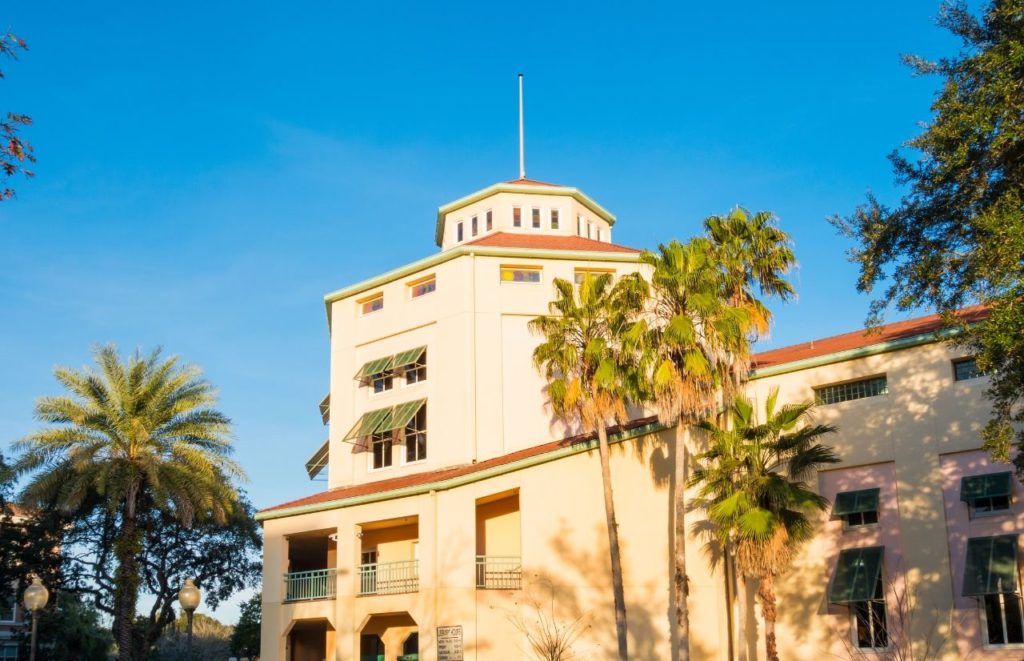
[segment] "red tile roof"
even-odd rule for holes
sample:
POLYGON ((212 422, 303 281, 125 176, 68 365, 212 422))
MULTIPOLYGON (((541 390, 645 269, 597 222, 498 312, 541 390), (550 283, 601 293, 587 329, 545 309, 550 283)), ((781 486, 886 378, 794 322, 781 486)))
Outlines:
MULTIPOLYGON (((764 368, 858 348, 929 333, 940 329, 943 325, 940 315, 934 314, 885 325, 875 330, 861 330, 826 338, 755 354, 752 360, 754 369, 764 368)), ((958 314, 965 323, 973 323, 988 316, 988 310, 981 305, 964 308, 958 314)))
POLYGON ((523 248, 530 249, 587 251, 630 253, 641 253, 638 249, 576 236, 535 234, 497 232, 465 244, 492 247, 523 248))
POLYGON ((529 179, 523 178, 518 179, 510 180, 504 183, 510 184, 523 185, 537 186, 554 187, 561 187, 560 185, 529 179))
MULTIPOLYGON (((260 514, 288 508, 327 503, 357 496, 384 492, 431 483, 467 475, 520 460, 545 454, 560 449, 594 440, 595 434, 582 434, 528 448, 473 464, 467 464, 367 483, 337 488, 260 510, 260 514)), ((648 417, 631 421, 621 426, 610 429, 610 433, 635 429, 657 422, 657 417, 648 417)))

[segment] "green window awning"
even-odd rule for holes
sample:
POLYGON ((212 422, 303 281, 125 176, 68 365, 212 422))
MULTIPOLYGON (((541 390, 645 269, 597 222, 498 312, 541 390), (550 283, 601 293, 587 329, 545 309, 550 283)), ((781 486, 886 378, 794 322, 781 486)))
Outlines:
POLYGON ((961 481, 960 500, 966 502, 972 502, 979 499, 1011 495, 1012 479, 1011 471, 983 475, 963 477, 961 481))
POLYGON ((322 420, 325 425, 329 423, 330 411, 330 394, 328 393, 319 404, 319 410, 321 414, 322 420))
POLYGON ((308 476, 312 480, 328 465, 329 453, 329 438, 316 451, 305 464, 308 476))
POLYGON ((390 429, 396 429, 405 428, 426 402, 425 398, 411 402, 400 404, 395 407, 390 429))
POLYGON ((393 360, 395 356, 388 356, 370 361, 364 364, 360 370, 355 374, 354 379, 359 380, 377 374, 388 371, 394 367, 393 360))
POLYGON ((1003 535, 994 537, 974 538, 968 540, 962 596, 978 596, 994 594, 1019 592, 1017 553, 1017 535, 1003 535))
POLYGON ((880 488, 837 493, 832 511, 833 516, 839 517, 857 513, 872 512, 878 512, 880 488))
POLYGON ((881 571, 884 547, 873 547, 842 550, 838 557, 835 574, 829 592, 829 602, 835 604, 845 604, 873 600, 881 571))
POLYGON ((395 355, 393 365, 395 369, 397 369, 417 362, 426 350, 425 346, 405 351, 395 355))
POLYGON ((344 438, 344 440, 368 436, 376 432, 389 430, 395 428, 389 425, 392 415, 393 407, 388 407, 383 409, 373 410, 362 415, 356 422, 344 438))

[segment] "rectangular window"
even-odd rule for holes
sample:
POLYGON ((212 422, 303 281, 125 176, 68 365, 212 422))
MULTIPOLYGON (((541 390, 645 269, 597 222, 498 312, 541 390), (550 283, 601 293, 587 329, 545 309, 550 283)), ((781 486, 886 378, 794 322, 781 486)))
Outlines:
POLYGON ((457 229, 457 242, 462 242, 464 238, 464 230, 463 223, 459 222, 456 227, 457 229))
POLYGON ((853 602, 851 606, 855 627, 854 638, 857 649, 886 649, 889 643, 887 629, 884 587, 881 573, 879 573, 874 592, 873 599, 866 601, 853 602))
POLYGON ((603 234, 603 228, 598 227, 597 232, 597 240, 600 241, 604 241, 603 234))
POLYGON ((427 355, 425 349, 420 356, 415 362, 410 364, 405 367, 405 378, 407 384, 419 383, 425 381, 427 377, 427 355))
POLYGON ((427 429, 426 424, 427 406, 422 406, 405 427, 405 462, 408 463, 425 460, 427 456, 427 429))
POLYGON ((959 359, 953 361, 954 381, 972 380, 986 375, 978 369, 978 368, 974 357, 959 359))
POLYGON ((859 512, 846 515, 843 519, 846 528, 852 528, 877 524, 878 522, 878 511, 869 511, 867 512, 859 512))
POLYGON ((587 223, 587 238, 590 239, 592 238, 593 225, 589 220, 587 223))
POLYGON ((584 220, 582 216, 578 216, 577 221, 577 234, 582 237, 584 234, 584 220))
POLYGON ((541 282, 541 269, 537 268, 519 267, 502 267, 500 271, 500 276, 501 282, 532 283, 537 283, 541 282))
POLYGON ((429 277, 409 284, 410 293, 410 297, 414 299, 436 291, 436 281, 434 276, 429 277))
POLYGON ((392 456, 393 434, 390 430, 383 432, 374 432, 371 436, 372 466, 374 470, 386 468, 392 466, 392 456))
POLYGON ((963 477, 961 483, 960 499, 968 504, 971 517, 980 516, 987 516, 1001 512, 1009 511, 1010 507, 1013 477, 1010 471, 963 477))
POLYGON ((864 490, 841 492, 836 495, 832 511, 833 516, 843 519, 845 528, 851 528, 876 524, 878 520, 879 500, 880 488, 873 488, 864 490))
POLYGON ((550 212, 550 225, 551 229, 559 229, 559 209, 552 209, 550 212))
POLYGON ((883 375, 846 383, 818 387, 814 389, 816 404, 825 405, 888 394, 887 377, 883 375))
POLYGON ((485 225, 486 231, 491 231, 493 228, 493 215, 491 210, 487 210, 485 217, 485 225))
POLYGON ((471 219, 471 235, 475 237, 478 233, 478 217, 474 215, 471 219))
POLYGON ((384 306, 384 301, 383 294, 379 294, 363 300, 359 302, 361 309, 361 314, 366 315, 382 310, 384 306))
POLYGON ((393 373, 389 371, 372 374, 370 380, 375 394, 390 391, 393 387, 393 373))
POLYGON ((522 223, 522 216, 520 207, 513 207, 513 227, 521 227, 522 223))
POLYGON ((582 283, 586 276, 594 277, 605 274, 610 274, 614 276, 615 271, 610 269, 575 269, 574 274, 574 282, 578 285, 582 283))
POLYGON ((18 661, 18 644, 5 644, 0 647, 0 661, 18 661))
POLYGON ((535 229, 539 229, 541 226, 541 209, 537 208, 532 208, 532 218, 531 216, 532 227, 535 229))
POLYGON ((986 635, 986 644, 991 645, 1001 645, 1024 644, 1024 614, 1022 610, 1021 595, 1007 592, 1003 593, 985 595, 983 599, 984 607, 984 620, 986 635))
POLYGON ((0 622, 13 622, 15 619, 17 603, 16 595, 14 592, 14 586, 12 583, 12 589, 5 603, 0 602, 0 622))

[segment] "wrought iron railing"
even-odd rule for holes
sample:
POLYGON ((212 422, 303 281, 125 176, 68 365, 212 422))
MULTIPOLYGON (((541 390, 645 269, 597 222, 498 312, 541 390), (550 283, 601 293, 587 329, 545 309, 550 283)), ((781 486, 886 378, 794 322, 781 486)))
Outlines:
POLYGON ((321 569, 312 571, 294 572, 285 574, 286 591, 285 596, 285 601, 295 601, 334 598, 336 594, 336 569, 321 569))
POLYGON ((417 591, 419 586, 418 575, 418 560, 367 564, 359 565, 358 580, 359 595, 385 594, 393 594, 417 591))
POLYGON ((476 585, 478 589, 501 589, 505 590, 520 589, 522 580, 522 568, 521 557, 515 556, 477 556, 476 563, 476 585))

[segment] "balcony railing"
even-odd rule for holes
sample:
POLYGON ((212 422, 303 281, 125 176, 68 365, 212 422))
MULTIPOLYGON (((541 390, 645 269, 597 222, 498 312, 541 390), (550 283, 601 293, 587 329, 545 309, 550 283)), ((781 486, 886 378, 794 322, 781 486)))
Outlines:
POLYGON ((295 572, 285 574, 286 592, 285 601, 297 601, 332 598, 336 596, 336 569, 320 569, 311 571, 295 572))
POLYGON ((368 564, 359 565, 358 580, 359 595, 390 594, 413 592, 418 590, 418 560, 368 564))
POLYGON ((522 572, 521 556, 477 556, 476 563, 476 585, 478 589, 489 589, 512 590, 521 588, 522 572))

